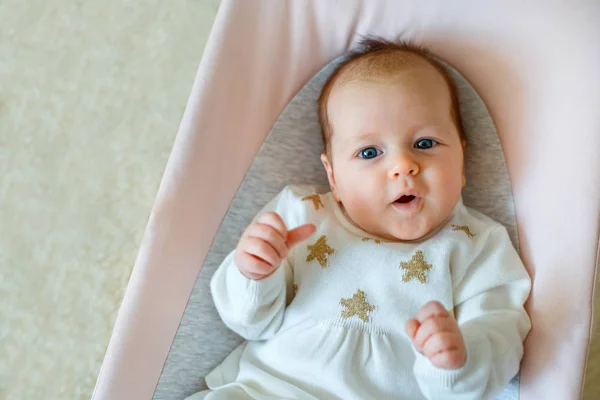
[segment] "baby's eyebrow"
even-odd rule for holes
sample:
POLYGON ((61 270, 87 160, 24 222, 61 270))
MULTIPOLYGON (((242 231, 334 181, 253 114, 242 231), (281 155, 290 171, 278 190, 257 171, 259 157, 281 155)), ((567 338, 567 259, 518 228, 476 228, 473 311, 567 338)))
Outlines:
POLYGON ((364 132, 359 134, 355 136, 355 139, 358 141, 366 141, 375 139, 379 137, 380 135, 376 132, 371 131, 369 132, 364 132))

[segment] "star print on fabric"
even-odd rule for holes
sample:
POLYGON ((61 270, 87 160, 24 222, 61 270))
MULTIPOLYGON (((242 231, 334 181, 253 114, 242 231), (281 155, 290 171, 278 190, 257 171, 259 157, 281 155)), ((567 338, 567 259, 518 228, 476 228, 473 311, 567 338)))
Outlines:
POLYGON ((324 269, 327 265, 328 261, 328 257, 334 253, 334 249, 327 245, 327 237, 324 235, 319 238, 315 244, 307 246, 309 253, 306 259, 306 262, 310 262, 316 259, 324 269))
POLYGON ((362 240, 364 242, 372 241, 377 244, 381 244, 381 240, 379 239, 375 239, 367 237, 363 237, 362 240))
POLYGON ((465 225, 460 225, 462 226, 456 225, 451 225, 452 230, 455 231, 463 231, 469 238, 473 238, 475 235, 471 233, 469 227, 465 225))
POLYGON ((301 199, 303 201, 309 201, 309 200, 313 202, 313 207, 314 205, 315 210, 319 210, 320 208, 324 208, 323 202, 322 204, 319 194, 315 194, 314 195, 306 196, 301 199))
POLYGON ((424 260, 423 252, 419 250, 412 257, 410 261, 406 262, 401 262, 400 267, 406 271, 402 279, 403 282, 407 282, 414 278, 419 280, 423 284, 427 282, 427 277, 426 272, 432 269, 432 265, 428 263, 424 260))
POLYGON ((359 289, 350 299, 342 298, 339 303, 346 308, 342 312, 342 318, 347 319, 356 316, 365 322, 369 322, 369 313, 373 311, 375 307, 366 301, 365 293, 359 289))

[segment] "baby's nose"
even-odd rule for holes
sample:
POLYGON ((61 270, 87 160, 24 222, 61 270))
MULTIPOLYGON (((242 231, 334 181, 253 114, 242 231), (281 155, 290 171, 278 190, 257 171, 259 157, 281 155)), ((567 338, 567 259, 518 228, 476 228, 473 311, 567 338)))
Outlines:
POLYGON ((420 168, 418 162, 412 157, 408 154, 402 154, 395 158, 393 163, 389 171, 388 175, 390 179, 397 179, 401 177, 408 176, 416 176, 420 172, 420 168))

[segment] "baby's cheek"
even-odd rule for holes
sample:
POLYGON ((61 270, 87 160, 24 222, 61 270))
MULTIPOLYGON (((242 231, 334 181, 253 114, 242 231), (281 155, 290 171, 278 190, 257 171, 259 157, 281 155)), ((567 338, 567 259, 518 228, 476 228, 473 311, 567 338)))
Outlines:
POLYGON ((456 200, 460 197, 462 186, 462 172, 437 170, 437 171, 431 173, 428 180, 429 181, 430 189, 434 194, 437 200, 442 204, 446 203, 450 201, 452 202, 456 200))
POLYGON ((357 195, 352 198, 352 208, 355 214, 362 219, 369 217, 372 212, 373 206, 373 199, 364 193, 362 193, 357 195))
POLYGON ((352 196, 348 196, 347 203, 343 203, 346 210, 354 222, 360 225, 363 229, 367 228, 368 229, 379 220, 377 213, 377 210, 381 207, 377 207, 375 198, 376 194, 369 196, 369 192, 365 187, 365 191, 355 192, 352 196))

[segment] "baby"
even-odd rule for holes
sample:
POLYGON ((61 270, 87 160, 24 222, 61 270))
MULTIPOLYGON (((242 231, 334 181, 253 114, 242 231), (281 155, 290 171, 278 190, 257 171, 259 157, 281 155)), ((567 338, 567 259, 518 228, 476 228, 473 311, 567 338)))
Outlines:
POLYGON ((205 379, 211 391, 199 392, 189 399, 486 399, 497 396, 519 369, 524 339, 531 327, 523 305, 530 291, 530 280, 503 226, 462 204, 461 190, 465 183, 463 152, 466 143, 459 115, 456 91, 446 71, 421 48, 371 39, 337 68, 323 88, 318 105, 326 153, 320 155, 332 190, 322 195, 310 187, 287 187, 265 208, 243 234, 236 248, 217 270, 210 285, 218 312, 227 326, 247 340, 205 379))

